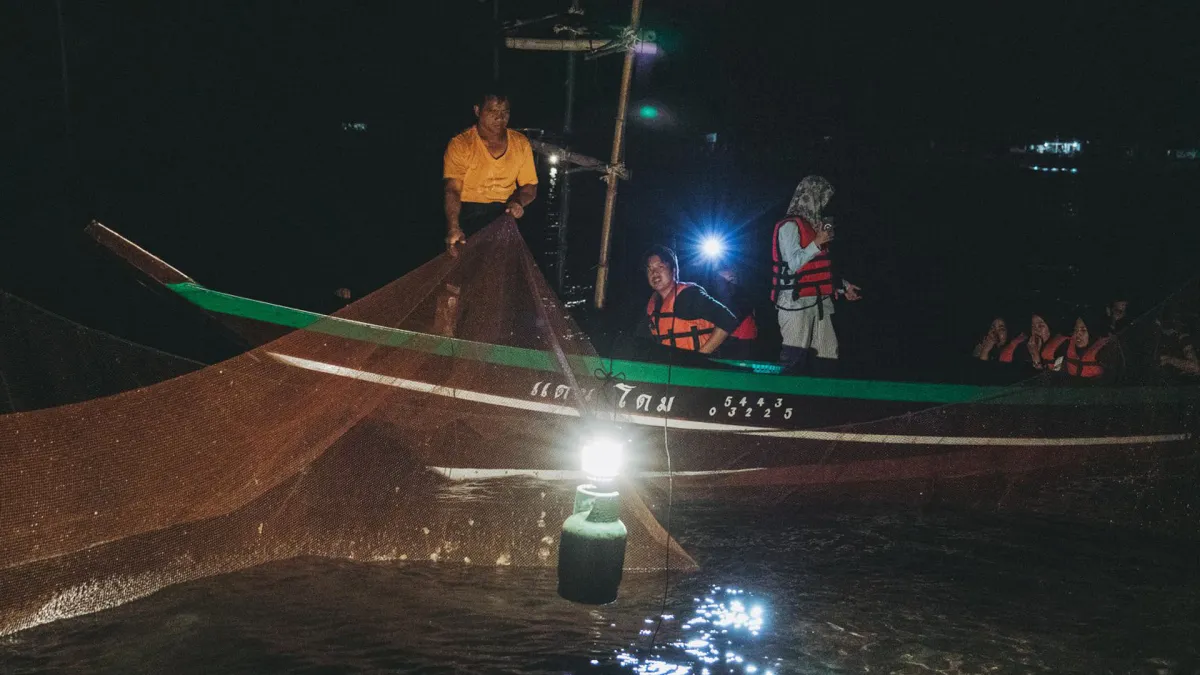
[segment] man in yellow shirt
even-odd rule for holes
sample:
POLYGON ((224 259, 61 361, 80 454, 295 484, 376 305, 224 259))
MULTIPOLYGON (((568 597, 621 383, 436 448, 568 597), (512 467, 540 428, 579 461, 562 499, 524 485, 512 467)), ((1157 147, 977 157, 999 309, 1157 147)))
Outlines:
POLYGON ((494 89, 486 89, 474 107, 477 123, 450 140, 444 155, 444 205, 447 231, 446 242, 449 250, 505 213, 521 219, 525 208, 536 198, 538 181, 531 146, 526 136, 509 128, 510 106, 507 96, 494 89))

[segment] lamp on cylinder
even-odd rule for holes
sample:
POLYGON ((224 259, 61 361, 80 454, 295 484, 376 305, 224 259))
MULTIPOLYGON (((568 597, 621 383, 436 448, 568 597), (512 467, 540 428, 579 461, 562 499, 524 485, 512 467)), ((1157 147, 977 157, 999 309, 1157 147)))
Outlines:
POLYGON ((614 482, 619 473, 623 457, 623 447, 619 442, 606 438, 599 438, 585 445, 582 451, 583 472, 591 482, 577 486, 573 514, 564 521, 560 539, 558 563, 558 592, 561 597, 574 602, 597 605, 610 603, 616 600, 622 576, 628 529, 619 518, 620 500, 614 482))

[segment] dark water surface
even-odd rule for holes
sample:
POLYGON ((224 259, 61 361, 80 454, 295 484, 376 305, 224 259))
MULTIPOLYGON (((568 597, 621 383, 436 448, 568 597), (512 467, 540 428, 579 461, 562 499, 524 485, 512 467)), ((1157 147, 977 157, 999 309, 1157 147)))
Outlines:
POLYGON ((855 513, 752 511, 692 504, 675 508, 673 529, 701 564, 700 572, 672 579, 664 604, 662 576, 628 574, 618 603, 605 607, 575 606, 556 597, 554 570, 299 559, 177 586, 112 610, 51 624, 0 639, 0 671, 7 673, 95 672, 128 673, 353 673, 357 672, 692 673, 1200 673, 1200 549, 1194 544, 1109 529, 1014 518, 911 511, 855 513), (659 615, 667 617, 649 645, 659 615))

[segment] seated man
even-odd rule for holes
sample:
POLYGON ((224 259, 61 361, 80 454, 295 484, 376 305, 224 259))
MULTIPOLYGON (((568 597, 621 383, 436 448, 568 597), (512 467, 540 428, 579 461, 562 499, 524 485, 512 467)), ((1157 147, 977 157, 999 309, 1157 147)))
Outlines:
POLYGON ((637 333, 661 344, 678 349, 692 351, 703 354, 712 354, 738 326, 738 321, 730 310, 707 294, 703 288, 696 284, 679 281, 677 256, 670 248, 656 245, 643 255, 643 263, 649 284, 654 291, 647 303, 645 320, 637 333))

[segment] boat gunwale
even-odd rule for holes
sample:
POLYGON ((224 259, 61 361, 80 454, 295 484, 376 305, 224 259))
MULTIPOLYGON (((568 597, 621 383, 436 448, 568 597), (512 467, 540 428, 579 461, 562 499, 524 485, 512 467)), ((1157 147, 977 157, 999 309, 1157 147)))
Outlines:
MULTIPOLYGON (((972 403, 995 405, 1047 405, 1062 406, 1168 402, 1178 400, 1181 390, 1200 395, 1200 387, 1133 387, 1081 388, 1037 386, 992 386, 823 378, 711 369, 590 356, 568 355, 568 362, 578 372, 620 373, 625 381, 672 386, 814 397, 941 404, 972 403)), ((411 331, 302 310, 213 290, 191 280, 163 285, 204 311, 397 348, 404 348, 440 356, 472 360, 495 365, 554 373, 561 369, 548 351, 478 342, 411 331)))

